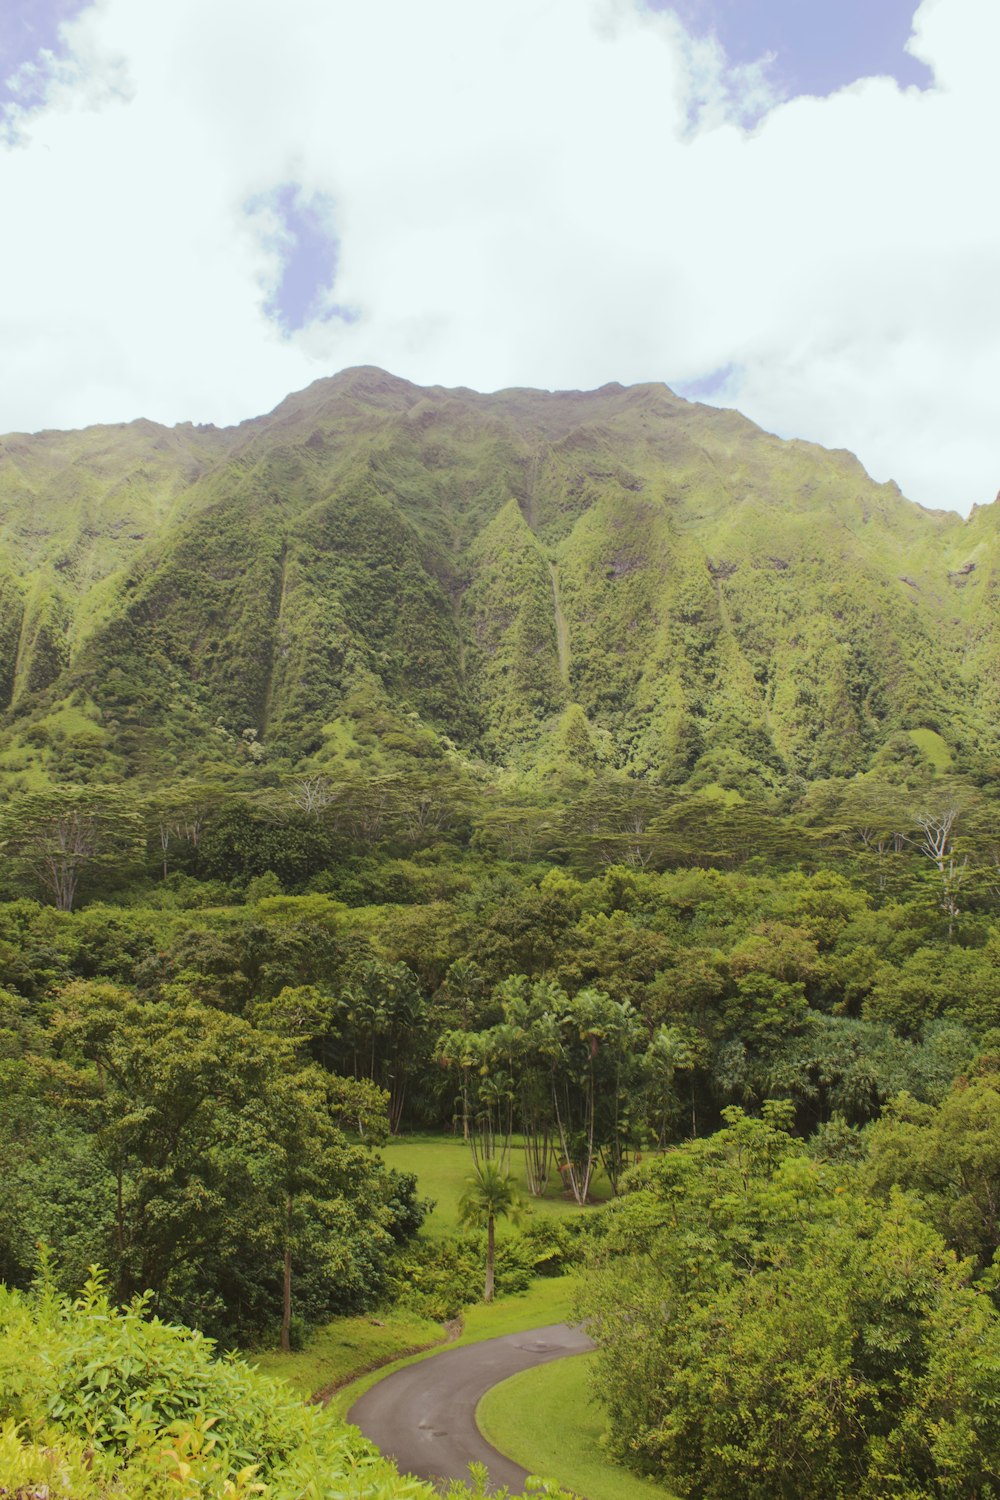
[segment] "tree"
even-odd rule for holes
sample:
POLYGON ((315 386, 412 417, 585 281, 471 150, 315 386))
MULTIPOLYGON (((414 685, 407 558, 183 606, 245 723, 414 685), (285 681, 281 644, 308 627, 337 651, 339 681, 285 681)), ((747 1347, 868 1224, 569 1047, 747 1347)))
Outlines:
POLYGON ((412 971, 405 963, 391 963, 372 957, 355 966, 334 1016, 341 1030, 345 1071, 352 1071, 356 1078, 366 1078, 384 1088, 389 1096, 389 1127, 395 1134, 400 1128, 407 1090, 427 1013, 427 1003, 412 971))
POLYGON ((1000 1475, 1000 1322, 987 1291, 969 1284, 969 1266, 949 1251, 913 1201, 896 1189, 885 1203, 866 1198, 851 1170, 806 1160, 786 1130, 788 1110, 766 1105, 763 1121, 726 1110, 726 1127, 713 1138, 689 1143, 641 1168, 631 1190, 609 1208, 596 1262, 584 1282, 590 1330, 599 1346, 597 1379, 610 1417, 610 1447, 624 1461, 658 1476, 673 1492, 714 1500, 880 1500, 886 1496, 995 1496, 1000 1475))
POLYGON ((609 866, 624 866, 643 870, 653 861, 661 863, 665 856, 661 841, 650 835, 650 823, 675 805, 677 798, 652 784, 604 778, 588 785, 584 796, 576 799, 564 810, 560 822, 561 840, 576 867, 594 870, 609 866))
POLYGON ((914 821, 916 829, 906 840, 936 871, 940 906, 948 921, 948 935, 952 938, 960 911, 959 898, 966 887, 984 883, 979 862, 992 840, 995 821, 993 810, 979 797, 959 782, 935 788, 938 798, 937 807, 928 807, 927 802, 914 821))
POLYGON ((967 853, 960 855, 955 843, 956 827, 959 817, 959 808, 951 806, 934 813, 924 812, 917 819, 918 834, 908 840, 937 869, 941 890, 941 906, 948 918, 950 937, 953 933, 954 923, 959 913, 958 894, 969 873, 969 858, 967 853))
POLYGON ((639 1018, 628 1001, 617 1002, 601 991, 587 987, 565 1002, 560 1011, 539 1022, 537 1049, 549 1062, 554 1114, 562 1156, 562 1168, 576 1203, 585 1205, 601 1148, 615 1184, 624 1161, 626 1127, 623 1112, 643 1033, 639 1018))
POLYGON ((104 871, 117 871, 142 858, 144 843, 142 821, 121 788, 66 785, 23 796, 6 811, 0 830, 0 848, 20 862, 62 912, 72 910, 82 877, 104 871))
POLYGON ((630 1100, 640 1092, 642 1025, 629 1001, 616 1002, 600 991, 588 988, 571 997, 554 982, 514 975, 497 988, 503 1011, 503 1021, 481 1032, 448 1031, 438 1041, 437 1056, 442 1065, 459 1071, 461 1113, 475 1162, 497 1159, 506 1167, 515 1120, 519 1122, 525 1141, 525 1161, 531 1193, 541 1195, 547 1183, 551 1141, 557 1137, 561 1152, 561 1168, 577 1203, 585 1204, 599 1155, 603 1158, 613 1185, 621 1172, 636 1121, 630 1100))
POLYGON ((462 1224, 476 1228, 486 1228, 486 1256, 484 1302, 489 1303, 493 1301, 495 1274, 495 1228, 497 1219, 509 1218, 515 1222, 520 1215, 520 1202, 511 1176, 500 1168, 495 1161, 485 1160, 462 1194, 459 1204, 459 1217, 462 1224))
MULTIPOLYGON (((282 1304, 279 1347, 286 1352, 290 1351, 293 1302, 293 1269, 297 1261, 314 1253, 317 1227, 334 1238, 344 1213, 332 1199, 354 1153, 335 1123, 340 1104, 352 1105, 350 1098, 340 1100, 337 1087, 339 1083, 314 1066, 275 1073, 269 1080, 264 1116, 251 1115, 233 1141, 238 1161, 249 1145, 252 1164, 251 1181, 257 1223, 270 1235, 281 1257, 282 1304)), ((384 1222, 380 1227, 383 1255, 389 1247, 389 1226, 384 1222)))
POLYGON ((293 806, 309 817, 318 819, 335 800, 336 793, 332 784, 324 775, 295 777, 288 789, 288 796, 293 806))
POLYGON ((437 1046, 438 1061, 443 1068, 457 1070, 459 1087, 458 1102, 464 1138, 470 1148, 476 1172, 486 1163, 498 1163, 504 1171, 509 1166, 516 1100, 514 1072, 518 1038, 508 1029, 499 1026, 480 1032, 452 1030, 442 1034, 437 1046))
POLYGON ((364 1115, 371 1139, 384 1131, 384 1095, 358 1099, 357 1090, 297 1057, 302 1037, 287 1038, 206 1005, 138 1002, 128 991, 107 985, 75 984, 64 990, 52 1033, 57 1056, 37 1059, 46 1094, 87 1129, 110 1189, 110 1216, 101 1227, 119 1299, 151 1288, 161 1311, 227 1337, 254 1338, 280 1321, 284 1341, 290 1341, 294 1269, 301 1311, 313 1317, 363 1308, 378 1295, 400 1224, 416 1227, 405 1187, 366 1147, 351 1144, 340 1124, 364 1115))
POLYGON ((815 784, 808 788, 803 799, 802 810, 819 843, 849 851, 850 862, 882 895, 897 885, 907 866, 903 856, 907 844, 906 833, 913 821, 906 794, 897 786, 870 775, 815 784))
POLYGON ((476 816, 476 829, 473 839, 474 846, 507 859, 529 859, 549 852, 558 841, 557 823, 552 807, 506 803, 502 805, 488 806, 476 816))
POLYGON ((982 1268, 989 1266, 1000 1247, 1000 1075, 990 1071, 983 1076, 959 1079, 937 1109, 904 1093, 894 1100, 872 1131, 865 1177, 875 1190, 887 1193, 894 1182, 918 1191, 927 1203, 937 1228, 960 1254, 974 1257, 982 1268))
POLYGON ((196 855, 206 821, 214 810, 223 808, 226 801, 225 788, 219 783, 182 780, 145 798, 142 804, 142 811, 150 831, 150 838, 159 849, 162 875, 165 880, 169 872, 169 859, 172 847, 179 842, 186 843, 196 855))
MULTIPOLYGON (((690 1077, 698 1063, 700 1050, 697 1036, 687 1028, 662 1024, 653 1033, 643 1061, 642 1078, 645 1095, 644 1105, 645 1121, 661 1150, 677 1126, 684 1105, 676 1086, 677 1075, 682 1072, 690 1077)), ((696 1134, 696 1121, 692 1118, 692 1134, 696 1134)))

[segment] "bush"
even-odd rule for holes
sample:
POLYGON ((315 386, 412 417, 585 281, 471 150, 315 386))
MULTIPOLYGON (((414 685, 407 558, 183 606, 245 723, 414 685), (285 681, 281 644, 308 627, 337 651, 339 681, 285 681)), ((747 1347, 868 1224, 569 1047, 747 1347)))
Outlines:
MULTIPOLYGON (((147 1316, 142 1298, 121 1311, 110 1306, 99 1275, 93 1274, 78 1300, 61 1297, 46 1283, 28 1295, 0 1288, 0 1495, 70 1500, 251 1500, 439 1500, 431 1485, 403 1476, 352 1428, 345 1428, 322 1406, 301 1404, 283 1382, 268 1379, 238 1359, 217 1360, 211 1339, 147 1316)), ((450 1484, 445 1500, 485 1500, 485 1473, 474 1473, 475 1488, 450 1484)), ((532 1493, 570 1500, 562 1492, 534 1483, 532 1493)))
MULTIPOLYGON (((440 1321, 457 1316, 463 1307, 481 1300, 483 1296, 486 1255, 486 1237, 484 1233, 453 1236, 441 1241, 415 1245, 396 1261, 390 1284, 390 1291, 394 1299, 424 1316, 440 1321)), ((518 1233, 497 1240, 494 1287, 497 1295, 509 1295, 527 1290, 536 1272, 535 1250, 531 1240, 518 1233)))
POLYGON ((84 1500, 110 1494, 148 1498, 241 1497, 255 1492, 272 1500, 290 1500, 312 1482, 319 1497, 336 1478, 338 1494, 425 1495, 425 1487, 407 1484, 354 1433, 339 1426, 323 1409, 300 1404, 285 1385, 265 1378, 238 1359, 216 1360, 213 1342, 197 1333, 147 1316, 143 1298, 121 1311, 112 1308, 98 1275, 93 1275, 76 1301, 56 1295, 49 1285, 27 1295, 0 1288, 0 1479, 6 1485, 50 1485, 50 1492, 84 1500))
POLYGON ((772 1107, 759 1122, 727 1110, 727 1128, 710 1139, 689 1142, 635 1175, 631 1190, 609 1208, 602 1252, 585 1281, 584 1303, 598 1347, 597 1378, 609 1417, 609 1450, 654 1476, 673 1492, 710 1500, 905 1500, 966 1496, 986 1500, 1000 1491, 1000 1321, 986 1286, 970 1284, 971 1263, 959 1261, 921 1216, 921 1203, 893 1189, 887 1204, 863 1196, 849 1162, 840 1170, 803 1158, 772 1107))
POLYGON ((532 1259, 534 1275, 550 1277, 566 1274, 571 1268, 582 1263, 586 1257, 587 1249, 602 1223, 601 1214, 589 1214, 557 1219, 548 1216, 530 1220, 522 1226, 522 1235, 532 1259))

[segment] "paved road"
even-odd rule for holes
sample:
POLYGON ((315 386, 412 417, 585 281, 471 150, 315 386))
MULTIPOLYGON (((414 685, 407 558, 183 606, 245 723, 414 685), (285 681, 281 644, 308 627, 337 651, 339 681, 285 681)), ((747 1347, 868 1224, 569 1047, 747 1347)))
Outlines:
POLYGON ((476 1405, 487 1390, 507 1377, 539 1364, 595 1348, 582 1329, 565 1324, 557 1324, 453 1349, 397 1371, 371 1387, 352 1407, 347 1417, 404 1471, 425 1479, 466 1479, 471 1460, 486 1463, 494 1487, 508 1485, 513 1493, 521 1493, 527 1471, 499 1453, 479 1433, 475 1420, 476 1405))

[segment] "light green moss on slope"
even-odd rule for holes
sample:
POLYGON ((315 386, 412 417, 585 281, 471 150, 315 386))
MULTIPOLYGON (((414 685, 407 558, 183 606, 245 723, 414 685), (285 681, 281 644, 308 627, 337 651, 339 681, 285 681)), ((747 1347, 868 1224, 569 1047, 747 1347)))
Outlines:
POLYGON ((517 502, 510 498, 469 549, 471 581, 463 599, 462 618, 467 641, 466 672, 486 724, 485 742, 492 751, 506 756, 537 739, 541 725, 566 702, 566 690, 561 675, 551 573, 544 550, 528 526, 517 502))
POLYGON ((0 713, 8 707, 12 699, 18 651, 23 626, 24 604, 22 593, 17 580, 9 574, 0 570, 0 713))
POLYGON ((775 790, 789 778, 851 776, 874 765, 901 733, 939 769, 980 772, 1000 758, 1000 513, 994 505, 963 519, 910 505, 892 485, 875 485, 851 455, 778 440, 734 413, 686 403, 657 385, 563 393, 430 391, 364 368, 316 383, 264 417, 223 432, 142 424, 0 440, 0 709, 14 696, 19 716, 0 729, 0 751, 44 763, 50 714, 80 693, 104 738, 89 747, 93 774, 156 776, 209 763, 238 764, 243 730, 253 729, 273 765, 343 754, 359 765, 420 753, 440 735, 464 753, 543 775, 598 760, 659 781, 775 790))

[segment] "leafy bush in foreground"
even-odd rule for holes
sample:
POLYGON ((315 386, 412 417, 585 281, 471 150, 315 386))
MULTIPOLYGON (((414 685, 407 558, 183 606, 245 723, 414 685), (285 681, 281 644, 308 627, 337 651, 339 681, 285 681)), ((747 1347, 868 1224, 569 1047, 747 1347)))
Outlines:
MULTIPOLYGON (((215 1359, 213 1342, 196 1332, 146 1316, 143 1298, 120 1311, 112 1306, 96 1274, 74 1301, 43 1285, 30 1294, 0 1288, 0 1494, 45 1495, 52 1500, 282 1500, 435 1500, 431 1486, 401 1475, 353 1430, 338 1423, 326 1409, 298 1401, 285 1384, 265 1378, 239 1359, 215 1359)), ((454 1486, 453 1500, 469 1495, 464 1486, 454 1486)))

